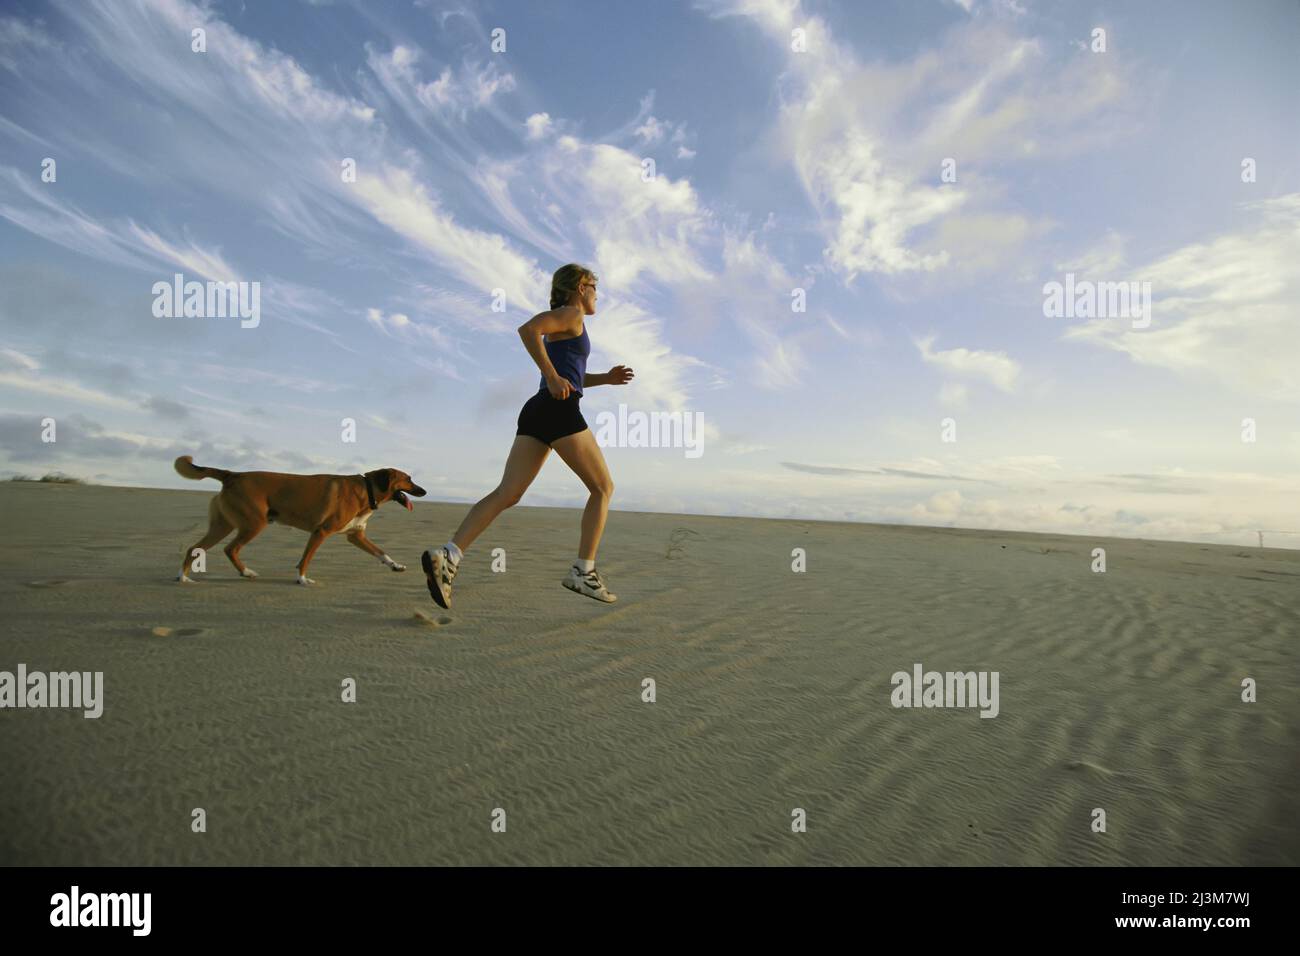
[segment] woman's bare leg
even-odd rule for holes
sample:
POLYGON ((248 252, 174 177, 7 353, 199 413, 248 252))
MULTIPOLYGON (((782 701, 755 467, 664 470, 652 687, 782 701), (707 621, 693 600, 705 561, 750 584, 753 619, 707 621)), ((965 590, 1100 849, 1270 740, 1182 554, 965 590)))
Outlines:
POLYGON ((588 428, 578 433, 557 440, 552 446, 559 456, 578 476, 591 493, 583 515, 579 554, 580 559, 594 560, 603 531, 614 487, 604 457, 592 431, 588 428))
POLYGON ((501 512, 517 503, 536 477, 551 449, 538 439, 524 435, 516 435, 506 463, 502 479, 497 487, 473 506, 451 539, 464 552, 501 512))

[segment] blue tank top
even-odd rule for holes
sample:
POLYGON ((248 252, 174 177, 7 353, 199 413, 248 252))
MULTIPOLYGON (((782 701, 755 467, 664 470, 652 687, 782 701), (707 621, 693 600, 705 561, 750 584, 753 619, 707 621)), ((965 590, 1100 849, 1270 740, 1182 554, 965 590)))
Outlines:
MULTIPOLYGON (((584 325, 582 335, 553 342, 546 340, 544 344, 548 357, 559 375, 571 383, 579 395, 581 395, 587 360, 591 349, 590 340, 584 325)), ((539 391, 550 394, 544 375, 540 379, 539 391)))

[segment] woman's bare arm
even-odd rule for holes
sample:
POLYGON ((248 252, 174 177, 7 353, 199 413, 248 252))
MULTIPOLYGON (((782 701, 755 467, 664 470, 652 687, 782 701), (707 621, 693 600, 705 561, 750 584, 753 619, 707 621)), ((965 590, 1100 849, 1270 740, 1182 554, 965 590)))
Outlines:
POLYGON ((585 373, 584 387, 599 385, 619 385, 626 384, 634 378, 634 373, 632 369, 623 365, 616 365, 609 372, 601 373, 585 373))
POLYGON ((559 376, 545 350, 543 335, 562 332, 577 332, 581 324, 583 313, 578 306, 562 306, 538 314, 522 325, 517 330, 526 349, 537 365, 545 380, 549 382, 559 376))

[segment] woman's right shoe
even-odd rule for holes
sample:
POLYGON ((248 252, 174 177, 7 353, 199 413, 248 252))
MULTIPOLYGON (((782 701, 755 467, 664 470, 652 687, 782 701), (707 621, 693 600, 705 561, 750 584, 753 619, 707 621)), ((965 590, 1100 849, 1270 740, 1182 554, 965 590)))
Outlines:
POLYGON ((458 570, 458 563, 451 560, 445 546, 432 550, 427 550, 422 553, 421 563, 425 573, 428 589, 433 600, 444 609, 450 609, 451 585, 458 570))
POLYGON ((606 603, 613 603, 617 601, 617 596, 608 590, 603 579, 598 571, 594 568, 590 571, 584 572, 574 564, 570 569, 568 574, 561 582, 563 586, 578 593, 606 603))

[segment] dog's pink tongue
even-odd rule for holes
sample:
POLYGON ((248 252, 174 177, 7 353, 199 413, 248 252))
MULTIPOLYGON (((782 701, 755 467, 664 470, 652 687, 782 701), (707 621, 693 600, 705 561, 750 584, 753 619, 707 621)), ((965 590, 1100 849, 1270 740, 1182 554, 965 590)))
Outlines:
POLYGON ((413 511, 413 505, 411 501, 408 496, 403 502, 405 508, 409 511, 413 511))

